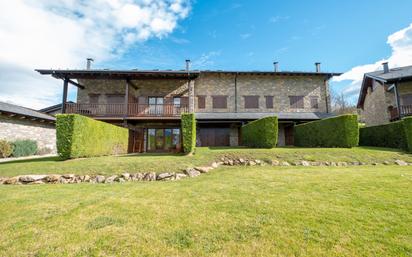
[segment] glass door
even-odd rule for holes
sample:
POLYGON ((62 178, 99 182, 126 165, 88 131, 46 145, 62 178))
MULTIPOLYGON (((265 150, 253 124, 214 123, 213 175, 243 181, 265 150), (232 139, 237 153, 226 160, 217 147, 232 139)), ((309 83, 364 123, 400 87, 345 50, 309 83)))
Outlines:
POLYGON ((164 98, 162 97, 150 97, 148 98, 149 102, 149 113, 152 115, 163 115, 163 110, 164 98))

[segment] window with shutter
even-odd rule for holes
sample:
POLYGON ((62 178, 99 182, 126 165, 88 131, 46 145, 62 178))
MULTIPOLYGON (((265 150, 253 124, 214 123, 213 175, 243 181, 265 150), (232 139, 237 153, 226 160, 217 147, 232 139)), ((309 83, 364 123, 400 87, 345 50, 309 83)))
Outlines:
POLYGON ((117 94, 114 94, 110 95, 106 95, 107 99, 107 103, 110 104, 120 104, 125 103, 125 96, 123 95, 117 94))
POLYGON ((265 96, 266 104, 266 108, 268 109, 272 109, 273 107, 273 96, 265 96))
POLYGON ((245 109, 254 109, 259 108, 259 96, 244 96, 245 104, 245 109))
POLYGON ((412 94, 405 94, 407 95, 402 95, 401 98, 402 105, 412 105, 412 94))
POLYGON ((227 108, 227 96, 223 96, 221 95, 219 96, 212 96, 213 101, 212 104, 214 109, 223 109, 227 108))
POLYGON ((290 107, 293 109, 300 109, 304 108, 304 96, 289 96, 290 102, 290 107))
POLYGON ((98 104, 99 102, 99 96, 101 95, 97 94, 89 94, 89 103, 92 104, 98 104))
POLYGON ((313 109, 317 109, 319 108, 318 101, 318 97, 315 96, 310 98, 311 108, 313 109))
POLYGON ((198 109, 204 109, 205 107, 205 103, 206 105, 205 101, 206 100, 205 98, 207 97, 203 96, 199 96, 201 95, 197 96, 198 100, 198 109))

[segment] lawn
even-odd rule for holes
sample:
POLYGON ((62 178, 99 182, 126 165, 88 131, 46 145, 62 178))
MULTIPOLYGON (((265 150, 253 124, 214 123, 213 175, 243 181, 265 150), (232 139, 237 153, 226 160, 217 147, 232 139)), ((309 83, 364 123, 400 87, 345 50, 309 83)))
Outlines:
POLYGON ((177 172, 188 167, 209 164, 223 156, 240 157, 254 159, 259 159, 269 161, 273 159, 292 162, 304 160, 311 161, 319 161, 350 162, 356 161, 370 164, 375 163, 382 163, 385 161, 393 162, 398 159, 410 162, 412 162, 412 155, 394 149, 359 147, 350 149, 334 148, 297 148, 291 147, 267 149, 251 149, 238 147, 240 148, 197 148, 195 154, 191 156, 160 154, 145 154, 111 157, 103 157, 83 159, 78 159, 62 161, 57 157, 52 157, 40 159, 13 162, 0 164, 0 176, 11 176, 27 174, 63 174, 72 173, 81 175, 84 174, 99 174, 106 175, 125 172, 133 173, 140 172, 177 172))
POLYGON ((224 167, 198 177, 179 181, 112 184, 37 185, 27 186, 0 186, 0 256, 412 256, 412 167, 382 166, 342 167, 224 167))

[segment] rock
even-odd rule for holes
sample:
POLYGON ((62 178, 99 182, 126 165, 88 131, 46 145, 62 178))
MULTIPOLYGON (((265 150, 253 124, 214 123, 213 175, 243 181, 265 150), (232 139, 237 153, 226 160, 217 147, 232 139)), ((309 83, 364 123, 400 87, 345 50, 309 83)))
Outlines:
POLYGON ((187 175, 182 173, 176 173, 175 175, 175 179, 178 180, 182 179, 187 177, 187 175))
POLYGON ((135 181, 139 181, 143 180, 144 174, 142 173, 138 173, 134 174, 134 179, 135 181))
POLYGON ((321 166, 321 162, 310 162, 310 166, 321 166))
POLYGON ((127 181, 130 180, 131 175, 128 173, 122 173, 121 176, 123 179, 127 181))
POLYGON ((186 168, 188 169, 184 170, 184 173, 189 177, 195 177, 200 175, 200 172, 192 168, 186 168))
POLYGON ((75 175, 73 174, 65 174, 61 176, 66 179, 71 179, 75 178, 75 175))
POLYGON ((99 175, 98 174, 95 178, 96 182, 99 183, 104 183, 105 181, 105 176, 99 175))
POLYGON ((372 163, 373 167, 374 166, 380 165, 379 164, 375 162, 376 163, 372 163))
POLYGON ((118 177, 117 180, 119 183, 123 183, 127 181, 122 177, 118 177))
POLYGON ((13 184, 17 184, 21 183, 19 181, 19 176, 15 176, 17 177, 12 177, 7 179, 2 183, 5 184, 11 184, 9 185, 13 184))
POLYGON ((23 183, 28 183, 41 180, 45 179, 48 176, 46 175, 24 175, 19 177, 19 181, 23 183))
POLYGON ((154 172, 148 172, 147 174, 146 172, 143 178, 144 181, 155 181, 156 179, 156 173, 154 172))
POLYGON ((41 180, 36 180, 38 181, 33 181, 27 184, 33 184, 31 185, 36 184, 44 184, 46 183, 41 180))
POLYGON ((246 163, 245 159, 241 158, 238 159, 240 160, 238 160, 240 164, 245 164, 246 163))
POLYGON ((301 165, 304 166, 311 166, 309 162, 304 160, 302 162, 301 160, 301 165))
POLYGON ((207 173, 214 168, 210 167, 195 167, 194 169, 202 173, 207 173))
POLYGON ((249 161, 248 164, 250 166, 255 166, 256 164, 256 162, 254 161, 249 161))
POLYGON ((281 163, 277 160, 271 160, 271 163, 269 163, 273 166, 279 166, 280 164, 281 163))
POLYGON ((229 166, 233 166, 234 164, 233 160, 228 160, 228 164, 229 166))
POLYGON ((388 161, 384 161, 383 164, 386 165, 390 165, 390 162, 388 161))
POLYGON ((219 163, 217 162, 213 162, 211 165, 211 167, 216 168, 220 167, 219 166, 219 163))
POLYGON ((257 159, 254 161, 257 165, 261 165, 262 163, 262 161, 257 159))
POLYGON ((112 183, 119 177, 117 175, 113 175, 111 176, 110 176, 106 178, 104 183, 112 183))
POLYGON ((84 175, 82 181, 83 182, 90 182, 90 176, 88 175, 84 175))
POLYGON ((408 165, 405 161, 401 160, 396 160, 395 163, 396 164, 400 166, 407 166, 408 165))
POLYGON ((65 184, 69 183, 69 180, 64 178, 62 175, 59 179, 58 183, 65 184))
POLYGON ((348 166, 346 162, 339 162, 338 161, 337 166, 342 166, 340 167, 344 166, 348 166))
POLYGON ((57 183, 59 180, 61 176, 62 175, 52 174, 50 175, 49 175, 45 178, 45 182, 46 181, 49 183, 57 183))
POLYGON ((280 165, 283 166, 291 166, 289 162, 285 161, 283 161, 283 163, 282 161, 280 165))
POLYGON ((156 179, 159 180, 165 180, 167 178, 174 177, 174 174, 172 173, 161 173, 159 174, 158 174, 156 179))
POLYGON ((330 162, 330 166, 337 166, 337 163, 334 162, 330 162))
POLYGON ((356 162, 351 162, 351 165, 355 166, 359 166, 360 164, 361 163, 354 161, 356 162))

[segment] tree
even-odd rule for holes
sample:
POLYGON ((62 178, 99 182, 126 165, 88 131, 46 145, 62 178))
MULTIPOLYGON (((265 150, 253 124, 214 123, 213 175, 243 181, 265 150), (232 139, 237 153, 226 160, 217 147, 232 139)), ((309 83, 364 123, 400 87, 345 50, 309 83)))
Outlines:
POLYGON ((348 100, 347 96, 341 92, 337 93, 333 92, 332 95, 332 112, 338 114, 357 114, 358 112, 356 105, 348 100))

